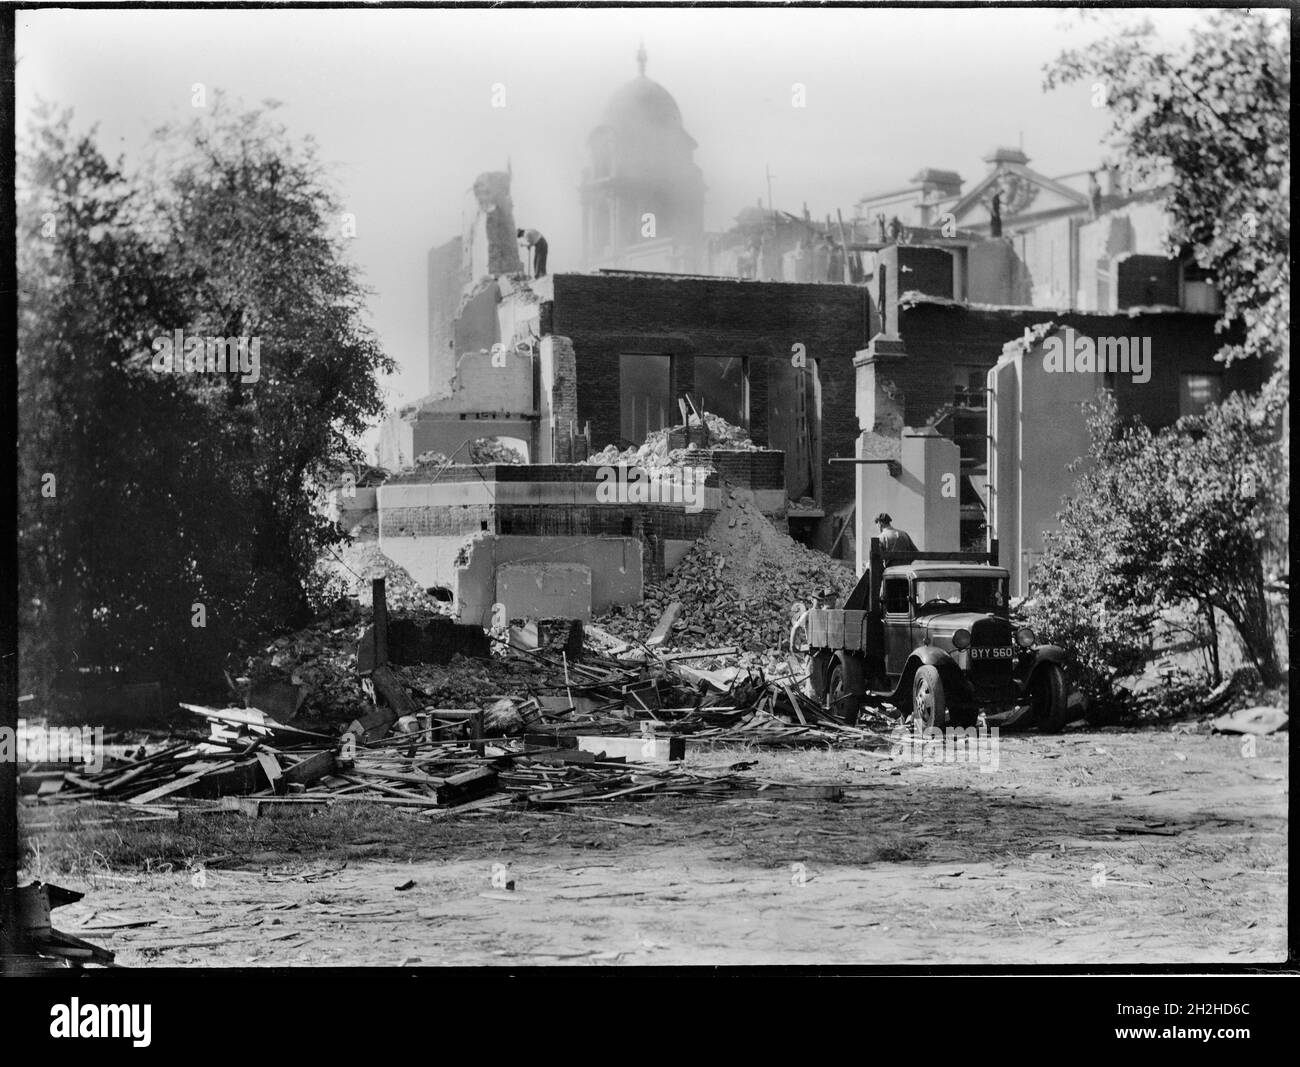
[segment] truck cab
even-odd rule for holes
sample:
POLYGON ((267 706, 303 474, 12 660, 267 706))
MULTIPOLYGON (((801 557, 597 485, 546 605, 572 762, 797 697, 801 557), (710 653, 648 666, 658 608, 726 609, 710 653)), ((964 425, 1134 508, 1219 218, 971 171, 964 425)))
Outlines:
POLYGON ((865 703, 890 708, 901 714, 912 714, 918 726, 944 728, 951 719, 959 725, 973 725, 983 713, 989 722, 1013 721, 1030 712, 1042 729, 1059 730, 1065 724, 1068 701, 1063 672, 1064 649, 1039 643, 1032 630, 1011 620, 1007 570, 996 565, 994 553, 911 553, 906 562, 890 562, 873 539, 870 565, 843 608, 814 608, 806 614, 810 689, 843 719, 853 721, 865 703))

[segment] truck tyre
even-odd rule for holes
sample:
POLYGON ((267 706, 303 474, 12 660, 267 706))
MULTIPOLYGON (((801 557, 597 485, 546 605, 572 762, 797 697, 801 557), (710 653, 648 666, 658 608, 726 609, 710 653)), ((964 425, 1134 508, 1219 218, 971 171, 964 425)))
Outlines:
POLYGON ((1068 695, 1063 671, 1056 663, 1049 663, 1039 668, 1032 677, 1030 683, 1030 697, 1037 726, 1040 731, 1050 733, 1060 732, 1066 724, 1068 712, 1068 695))
POLYGON ((809 687, 811 695, 820 702, 824 700, 827 692, 827 685, 830 666, 833 660, 833 654, 824 650, 813 653, 808 656, 809 677, 809 687))
POLYGON ((922 730, 931 728, 944 729, 947 724, 947 713, 946 698, 943 683, 938 668, 930 665, 923 665, 918 667, 912 682, 912 703, 915 729, 922 730))
POLYGON ((864 673, 862 660, 845 652, 835 654, 829 665, 827 676, 826 691, 831 713, 847 725, 855 725, 861 708, 864 691, 864 673))

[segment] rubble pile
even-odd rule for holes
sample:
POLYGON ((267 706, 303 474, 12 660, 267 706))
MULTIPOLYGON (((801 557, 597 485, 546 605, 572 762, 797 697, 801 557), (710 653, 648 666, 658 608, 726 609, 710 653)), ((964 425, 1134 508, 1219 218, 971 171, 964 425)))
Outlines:
POLYGON ((511 445, 494 438, 481 438, 470 443, 466 452, 457 454, 454 459, 441 452, 427 451, 415 457, 413 467, 406 470, 437 469, 451 464, 470 465, 509 464, 518 465, 527 463, 526 457, 511 445))
MULTIPOLYGON (((708 669, 697 664, 736 650, 662 652, 591 627, 591 641, 573 651, 561 648, 517 649, 497 637, 498 655, 483 632, 439 619, 422 624, 391 616, 378 588, 369 612, 355 605, 296 633, 279 638, 248 660, 248 674, 230 682, 244 706, 178 705, 186 714, 168 736, 110 756, 97 768, 74 764, 33 766, 20 776, 21 790, 32 805, 84 801, 168 806, 220 799, 219 811, 261 815, 265 806, 365 800, 417 810, 517 804, 529 810, 555 810, 573 802, 670 794, 711 796, 772 786, 729 774, 698 775, 680 767, 688 743, 740 742, 759 745, 845 744, 880 748, 889 743, 882 730, 840 723, 827 707, 801 690, 804 666, 799 656, 769 657, 708 669), (400 665, 389 658, 399 651, 410 660, 400 665), (481 640, 461 645, 469 629, 481 640)), ((751 566, 748 581, 764 572, 751 566)))
POLYGON ((279 637, 245 658, 240 673, 245 699, 255 700, 273 685, 301 686, 301 714, 318 719, 335 720, 354 717, 358 708, 369 701, 355 669, 358 643, 368 624, 368 615, 359 607, 341 610, 295 633, 279 637))
POLYGON ((416 696, 417 702, 433 707, 489 709, 503 697, 525 700, 535 692, 562 688, 564 679, 546 665, 519 654, 506 654, 483 660, 457 654, 448 665, 421 664, 393 667, 397 674, 416 696))
POLYGON ((647 587, 642 605, 612 610, 599 624, 622 639, 646 639, 665 610, 675 603, 683 605, 670 637, 676 647, 693 650, 733 644, 751 653, 787 647, 796 603, 807 606, 813 596, 830 587, 841 603, 857 584, 852 568, 805 547, 777 529, 755 506, 747 490, 726 489, 722 509, 707 533, 667 577, 647 587))
MULTIPOLYGON (((487 709, 421 706, 410 697, 422 689, 401 679, 391 688, 387 665, 375 665, 370 678, 386 705, 369 709, 346 727, 288 724, 259 709, 180 704, 186 715, 171 735, 106 757, 101 766, 37 764, 20 775, 20 789, 29 805, 47 805, 73 801, 124 803, 149 812, 173 808, 261 815, 284 805, 366 801, 436 814, 435 809, 513 806, 534 812, 563 809, 571 803, 665 795, 714 796, 784 787, 733 773, 751 765, 737 764, 722 773, 692 773, 682 766, 687 744, 741 743, 780 747, 827 743, 880 749, 890 744, 883 730, 843 725, 797 687, 793 673, 775 677, 737 669, 705 671, 653 652, 630 664, 587 652, 579 663, 541 652, 532 656, 535 680, 551 677, 551 691, 523 698, 495 695, 487 709)), ((510 674, 495 667, 482 670, 495 694, 510 687, 510 674)), ((467 693, 443 695, 460 703, 467 693)))
MULTIPOLYGON (((614 444, 588 456, 585 462, 590 465, 609 466, 623 465, 651 469, 673 466, 702 465, 706 462, 699 449, 693 447, 669 449, 670 428, 650 432, 642 446, 620 450, 614 444)), ((708 432, 709 447, 734 451, 762 451, 752 441, 747 430, 729 423, 724 419, 710 412, 705 412, 704 417, 708 432)), ((692 414, 689 420, 689 426, 700 427, 700 416, 692 414)))
POLYGON ((334 550, 322 556, 317 565, 318 570, 334 580, 344 596, 364 607, 371 606, 372 580, 384 577, 389 609, 405 613, 440 614, 447 612, 445 606, 428 594, 405 569, 383 553, 374 539, 366 539, 334 550))

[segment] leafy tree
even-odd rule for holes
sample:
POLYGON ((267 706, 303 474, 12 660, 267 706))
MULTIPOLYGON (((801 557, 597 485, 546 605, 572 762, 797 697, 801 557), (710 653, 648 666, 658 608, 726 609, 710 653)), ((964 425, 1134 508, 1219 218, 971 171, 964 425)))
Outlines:
POLYGON ((61 671, 80 665, 173 666, 203 660, 206 637, 191 625, 192 605, 207 596, 194 541, 204 529, 218 534, 205 555, 219 557, 230 543, 219 539, 228 499, 210 461, 194 443, 220 434, 190 396, 172 382, 132 371, 131 356, 179 312, 175 292, 160 267, 160 255, 141 238, 142 203, 126 178, 98 152, 90 138, 72 136, 68 117, 45 111, 19 177, 19 557, 22 597, 21 660, 24 687, 41 691, 61 671))
POLYGON ((1084 48, 1067 51, 1046 67, 1046 88, 1087 80, 1112 114, 1111 142, 1134 184, 1166 183, 1171 221, 1170 245, 1190 249, 1199 265, 1211 271, 1225 300, 1221 328, 1238 321, 1245 327, 1242 343, 1224 348, 1225 360, 1258 355, 1276 363, 1283 377, 1289 353, 1289 125, 1290 55, 1288 15, 1285 11, 1230 9, 1208 13, 1204 26, 1193 29, 1187 49, 1177 55, 1161 47, 1149 22, 1129 26, 1084 48))
POLYGON ((363 322, 367 293, 344 254, 345 216, 325 180, 311 140, 298 147, 264 109, 236 114, 218 97, 210 115, 183 128, 159 131, 159 144, 182 146, 165 158, 155 197, 162 230, 170 236, 164 249, 168 275, 184 282, 189 313, 187 333, 256 337, 260 343, 260 377, 250 384, 240 375, 219 376, 203 396, 228 421, 236 452, 224 459, 248 504, 240 513, 249 526, 255 584, 241 610, 269 623, 304 620, 309 612, 303 585, 323 547, 339 540, 338 532, 313 506, 320 488, 340 462, 364 458, 353 442, 384 409, 376 378, 395 369, 363 322))
POLYGON ((383 408, 376 376, 393 368, 361 321, 363 293, 336 239, 335 209, 311 149, 300 150, 259 112, 235 116, 222 109, 178 140, 174 130, 159 135, 164 150, 149 181, 131 178, 100 154, 91 135, 74 137, 69 118, 44 110, 20 153, 19 210, 20 567, 23 685, 35 689, 73 665, 98 665, 190 686, 218 677, 216 668, 238 640, 294 622, 304 614, 303 586, 319 549, 341 535, 313 507, 321 473, 357 452, 348 442, 383 408), (159 374, 153 364, 157 337, 259 336, 260 377, 247 383, 236 373, 159 374), (194 627, 196 603, 202 605, 204 627, 194 627))
POLYGON ((1266 686, 1280 685, 1282 674, 1266 606, 1263 545, 1287 511, 1290 485, 1281 474, 1286 457, 1276 435, 1283 404, 1276 396, 1263 403, 1237 393, 1200 416, 1183 418, 1174 426, 1155 433, 1139 423, 1120 425, 1113 398, 1105 394, 1088 414, 1092 439, 1087 466, 1059 517, 1059 529, 1047 535, 1046 557, 1035 577, 1040 591, 1030 612, 1033 624, 1074 651, 1076 677, 1093 696, 1110 697, 1115 677, 1137 667, 1135 655, 1159 610, 1193 604, 1214 608, 1230 620, 1266 686))
POLYGON ((1161 185, 1170 217, 1170 252, 1189 251, 1211 274, 1225 301, 1219 329, 1236 328, 1241 340, 1220 350, 1224 362, 1258 356, 1272 374, 1256 397, 1236 396, 1161 433, 1116 424, 1112 405, 1093 416, 1091 465, 1062 514, 1062 529, 1049 537, 1037 611, 1042 628, 1080 626, 1080 673, 1095 691, 1104 691, 1115 673, 1132 665, 1121 644, 1125 629, 1141 635, 1155 608, 1196 601, 1212 621, 1216 608, 1232 622, 1267 685, 1282 680, 1264 594, 1264 557, 1284 544, 1289 473, 1285 410, 1289 389, 1289 27, 1285 12, 1234 9, 1211 12, 1178 52, 1161 45, 1150 22, 1126 26, 1110 36, 1064 53, 1046 67, 1046 88, 1084 81, 1112 114, 1111 142, 1132 186, 1161 185))

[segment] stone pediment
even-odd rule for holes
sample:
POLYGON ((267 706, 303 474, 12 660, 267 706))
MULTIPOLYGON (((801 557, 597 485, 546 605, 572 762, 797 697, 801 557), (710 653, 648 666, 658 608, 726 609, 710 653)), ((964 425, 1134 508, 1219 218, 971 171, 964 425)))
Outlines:
POLYGON ((991 201, 996 192, 1001 192, 1001 216, 1004 226, 1011 225, 1019 218, 1034 217, 1088 209, 1088 200, 1085 195, 1017 163, 1002 163, 948 209, 954 215, 959 228, 983 229, 989 226, 991 218, 991 201))

